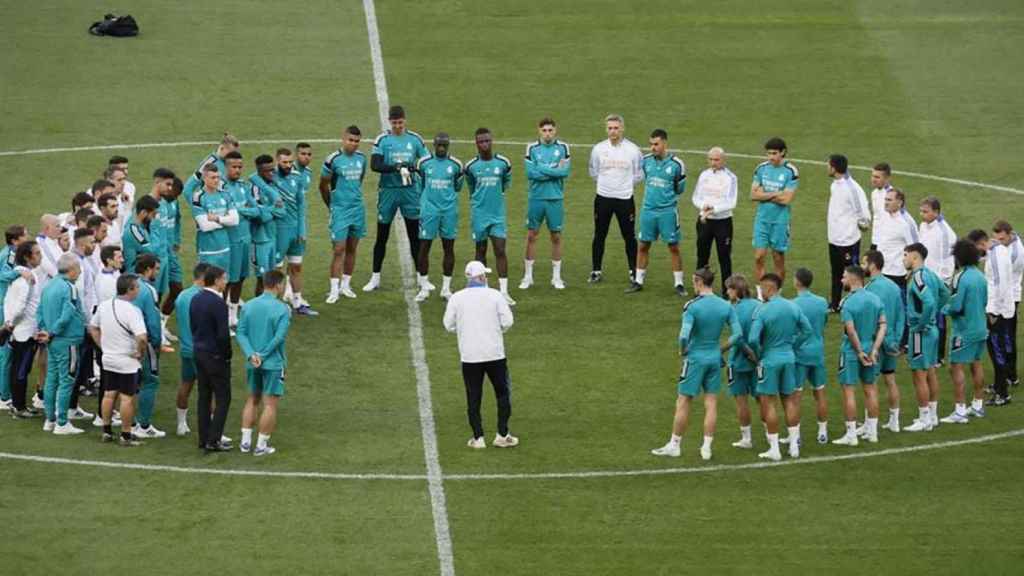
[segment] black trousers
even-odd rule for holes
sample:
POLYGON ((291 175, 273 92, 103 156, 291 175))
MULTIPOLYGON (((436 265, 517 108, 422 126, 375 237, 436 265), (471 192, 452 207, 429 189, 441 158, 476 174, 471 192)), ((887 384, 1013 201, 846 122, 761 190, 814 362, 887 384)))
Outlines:
POLYGON ((710 260, 711 246, 715 243, 717 258, 719 263, 722 288, 722 293, 725 294, 725 282, 731 276, 732 270, 731 254, 733 230, 733 221, 731 217, 722 219, 710 219, 703 222, 698 218, 696 225, 697 241, 697 269, 707 266, 710 260))
POLYGON ((220 442, 231 402, 231 371, 230 360, 221 356, 201 351, 195 351, 198 386, 198 396, 196 414, 198 425, 198 433, 199 447, 205 447, 220 442), (211 411, 215 397, 217 406, 211 418, 211 411))
POLYGON ((15 409, 20 410, 26 410, 28 378, 32 368, 38 345, 34 339, 30 339, 24 342, 19 342, 11 339, 10 344, 12 349, 10 367, 10 379, 12 402, 15 409))
POLYGON ((498 434, 504 436, 508 434, 508 423, 511 413, 511 388, 506 359, 478 363, 462 363, 462 371, 466 390, 468 419, 475 438, 481 438, 484 434, 481 416, 481 405, 483 390, 483 382, 485 374, 490 380, 495 393, 498 413, 498 434))
POLYGON ((82 342, 78 348, 78 363, 69 408, 73 409, 78 407, 79 396, 83 388, 86 388, 94 375, 93 362, 96 347, 90 336, 86 335, 82 342))
POLYGON ((618 222, 619 229, 625 244, 625 250, 629 271, 632 278, 635 274, 637 251, 637 242, 635 232, 635 203, 633 198, 627 199, 621 199, 609 198, 597 195, 594 202, 594 214, 595 228, 592 246, 592 271, 601 271, 603 262, 606 238, 609 231, 613 215, 618 222))
POLYGON ((829 258, 831 270, 831 297, 830 304, 833 309, 838 308, 842 297, 843 292, 841 279, 846 266, 859 264, 860 254, 860 242, 849 246, 839 246, 829 243, 829 258))
POLYGON ((989 315, 990 319, 994 318, 995 322, 989 325, 989 336, 987 345, 995 373, 993 387, 997 395, 1006 398, 1008 394, 1008 382, 1010 366, 1010 357, 1012 350, 1011 335, 1013 328, 1013 319, 989 315))

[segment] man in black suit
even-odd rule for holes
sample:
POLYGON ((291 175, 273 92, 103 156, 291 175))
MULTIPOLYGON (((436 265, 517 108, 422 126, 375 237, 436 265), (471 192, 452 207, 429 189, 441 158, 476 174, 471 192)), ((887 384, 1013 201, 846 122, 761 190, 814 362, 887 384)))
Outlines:
POLYGON ((203 288, 192 300, 189 311, 194 353, 196 363, 199 388, 197 411, 199 446, 207 452, 227 451, 231 449, 230 443, 221 440, 231 400, 231 362, 232 350, 228 320, 228 307, 222 296, 227 283, 226 271, 221 268, 212 265, 203 276, 203 288), (211 419, 211 408, 215 397, 215 409, 211 419))

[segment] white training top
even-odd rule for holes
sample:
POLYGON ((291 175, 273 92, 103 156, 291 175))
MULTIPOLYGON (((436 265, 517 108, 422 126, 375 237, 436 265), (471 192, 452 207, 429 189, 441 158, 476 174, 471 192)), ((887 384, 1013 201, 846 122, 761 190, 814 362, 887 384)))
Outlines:
POLYGON ((996 242, 988 251, 985 264, 985 273, 988 289, 986 312, 1007 319, 1013 318, 1015 311, 1014 291, 1011 255, 1008 247, 996 242))
MULTIPOLYGON (((14 326, 13 339, 19 342, 24 342, 33 338, 38 331, 36 316, 42 290, 39 280, 41 273, 37 267, 32 272, 35 280, 32 284, 20 276, 12 282, 4 299, 3 306, 5 321, 10 323, 14 326)), ((15 269, 19 273, 28 269, 18 265, 15 269)))
POLYGON ((905 276, 907 272, 902 261, 904 248, 908 245, 919 242, 919 238, 917 225, 912 216, 906 210, 902 209, 894 213, 883 210, 881 214, 877 215, 874 222, 874 237, 873 241, 884 257, 883 274, 890 276, 905 276))
POLYGON ((1011 237, 1011 242, 1007 247, 1010 253, 1011 257, 1013 279, 1014 299, 1017 303, 1021 302, 1022 296, 1022 280, 1024 280, 1024 243, 1015 232, 1011 237))
POLYGON ((77 256, 80 264, 81 272, 75 283, 76 288, 81 296, 80 303, 86 324, 89 323, 95 307, 99 303, 96 298, 95 283, 98 270, 94 268, 94 262, 91 257, 72 252, 77 256))
POLYGON ((834 178, 830 188, 830 196, 827 217, 828 240, 830 244, 838 246, 849 246, 859 243, 861 238, 861 232, 860 225, 870 223, 871 217, 866 195, 858 183, 847 174, 840 178, 834 178))
POLYGON ((128 301, 116 298, 100 303, 90 325, 101 330, 100 346, 103 354, 103 370, 120 374, 133 374, 141 370, 141 362, 133 356, 138 349, 136 337, 140 336, 145 337, 147 333, 141 310, 128 301))
POLYGON ((871 208, 874 224, 872 234, 871 243, 875 245, 879 244, 879 234, 878 223, 882 214, 886 212, 885 207, 885 196, 892 188, 891 184, 887 184, 882 188, 877 188, 873 189, 870 195, 871 208))
POLYGON ((117 270, 106 271, 101 269, 96 276, 95 285, 96 304, 103 303, 116 297, 116 284, 121 272, 117 270))
POLYGON ((457 333, 461 361, 465 363, 478 363, 499 360, 505 358, 503 334, 513 323, 513 314, 503 295, 498 291, 485 286, 472 286, 461 290, 452 295, 447 305, 443 320, 446 330, 457 333))
POLYGON ((732 217, 733 211, 737 204, 738 192, 738 179, 728 168, 724 167, 718 170, 708 168, 701 172, 693 192, 692 203, 697 208, 699 214, 705 206, 712 206, 713 212, 708 216, 708 220, 718 220, 732 217))
POLYGON ((40 267, 41 274, 39 274, 41 281, 44 285, 52 278, 58 275, 57 264, 60 257, 63 253, 57 240, 49 238, 43 235, 39 235, 36 239, 42 255, 40 267))
POLYGON ((951 282, 955 269, 955 264, 952 252, 952 248, 957 239, 956 233, 941 215, 930 223, 923 221, 919 223, 919 235, 920 241, 929 251, 924 265, 934 272, 947 284, 951 282))
POLYGON ((643 153, 637 145, 627 139, 622 139, 618 145, 612 145, 610 140, 605 140, 594 146, 591 153, 589 165, 589 175, 596 180, 596 192, 598 196, 619 199, 629 199, 633 197, 635 185, 643 180, 642 165, 643 153))

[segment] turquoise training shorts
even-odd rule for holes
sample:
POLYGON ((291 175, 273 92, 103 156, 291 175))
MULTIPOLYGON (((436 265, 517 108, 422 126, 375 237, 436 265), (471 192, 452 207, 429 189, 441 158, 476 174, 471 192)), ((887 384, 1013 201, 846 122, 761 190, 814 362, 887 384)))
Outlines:
POLYGON ((276 244, 272 241, 266 241, 253 244, 253 271, 258 277, 262 277, 266 273, 274 269, 276 262, 276 244))
POLYGON ((795 369, 797 389, 801 389, 805 383, 809 383, 814 390, 818 390, 824 388, 827 382, 827 374, 824 364, 809 365, 797 363, 795 369))
POLYGON ((247 382, 250 394, 257 395, 283 396, 285 391, 284 386, 284 372, 281 370, 267 370, 255 368, 251 366, 247 366, 246 370, 247 376, 247 382))
POLYGON ((758 395, 790 395, 796 391, 795 363, 785 363, 765 366, 763 362, 758 364, 756 371, 757 382, 755 390, 758 395))
POLYGON ((299 236, 299 232, 297 227, 290 226, 278 227, 277 234, 277 259, 292 258, 296 258, 301 259, 305 252, 305 241, 299 236))
POLYGON ((564 203, 562 199, 528 199, 526 228, 529 230, 539 230, 545 221, 550 232, 562 232, 564 221, 564 203))
POLYGON ((230 272, 231 254, 230 256, 230 249, 223 252, 212 254, 199 254, 198 257, 199 262, 205 263, 210 265, 219 267, 226 272, 230 272))
POLYGON ((484 242, 491 237, 505 239, 507 235, 506 224, 503 220, 493 219, 495 218, 480 219, 474 218, 472 221, 472 239, 474 243, 484 242))
POLYGON ((880 353, 879 357, 880 371, 881 374, 894 374, 897 368, 897 363, 899 352, 897 351, 890 352, 883 349, 880 353))
POLYGON ((439 212, 421 212, 419 232, 419 239, 424 240, 433 240, 439 236, 443 239, 454 239, 457 237, 458 223, 458 209, 452 209, 439 212))
POLYGON ((365 209, 361 206, 356 209, 331 208, 329 219, 329 229, 332 242, 343 242, 350 238, 363 238, 366 234, 365 209))
POLYGON ((755 219, 752 244, 755 249, 770 249, 776 252, 784 253, 788 251, 790 240, 790 227, 789 223, 768 223, 755 219))
POLYGON ((249 277, 252 245, 250 242, 236 242, 231 244, 230 249, 230 266, 228 272, 229 278, 229 282, 234 283, 239 282, 249 277))
POLYGON ((951 364, 969 364, 981 360, 986 347, 986 341, 966 342, 959 336, 955 336, 951 340, 949 359, 951 364))
POLYGON ((678 215, 676 211, 642 209, 639 218, 639 232, 638 239, 642 242, 653 242, 659 239, 670 245, 678 243, 681 239, 678 215))
POLYGON ((856 354, 849 352, 843 352, 841 351, 839 355, 839 366, 838 379, 840 384, 844 386, 851 386, 859 384, 875 384, 879 374, 880 367, 878 363, 868 366, 861 364, 856 354))
POLYGON ((403 219, 420 219, 420 194, 414 186, 396 188, 382 188, 378 190, 377 218, 378 222, 384 224, 391 224, 396 214, 400 209, 403 219))
POLYGON ((688 359, 684 361, 677 387, 678 394, 691 397, 695 397, 701 393, 717 394, 721 386, 721 365, 720 361, 710 362, 696 362, 688 359))
POLYGON ((939 336, 937 327, 933 326, 929 326, 925 331, 919 332, 911 332, 908 339, 908 362, 911 369, 920 371, 931 369, 937 364, 939 336))
POLYGON ((733 396, 750 395, 755 395, 755 380, 753 371, 736 371, 729 367, 727 369, 729 394, 733 396))

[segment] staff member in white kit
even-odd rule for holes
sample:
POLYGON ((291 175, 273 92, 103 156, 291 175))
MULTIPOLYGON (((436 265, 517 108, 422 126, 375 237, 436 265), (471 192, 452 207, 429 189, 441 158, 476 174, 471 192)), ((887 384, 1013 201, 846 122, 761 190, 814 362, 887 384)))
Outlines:
MULTIPOLYGON (((924 265, 937 275, 947 286, 951 284, 955 268, 955 263, 952 253, 952 248, 957 239, 957 235, 941 213, 941 204, 938 198, 930 195, 922 200, 919 207, 919 213, 921 220, 919 224, 919 235, 920 241, 927 249, 927 257, 924 265)), ((936 322, 939 330, 939 341, 938 364, 943 364, 946 354, 947 322, 945 317, 940 310, 937 314, 936 322)))
POLYGON ((829 257, 831 269, 831 291, 830 310, 838 311, 843 290, 842 278, 846 267, 860 263, 860 252, 861 232, 867 229, 871 222, 871 215, 866 196, 862 188, 848 173, 848 159, 842 154, 832 154, 828 160, 828 174, 832 179, 827 217, 827 230, 829 245, 829 257))
POLYGON ((608 138, 593 147, 589 164, 589 174, 596 182, 596 193, 594 205, 595 230, 592 245, 592 270, 588 282, 593 284, 603 280, 602 268, 605 244, 612 217, 616 218, 624 241, 628 267, 631 281, 635 278, 637 251, 637 242, 635 232, 635 217, 634 186, 644 179, 641 166, 643 154, 638 146, 624 137, 624 119, 619 115, 613 114, 606 117, 606 130, 608 138))
POLYGON ((727 168, 724 150, 720 147, 712 147, 707 154, 708 168, 701 172, 692 196, 692 203, 699 211, 696 225, 697 239, 697 270, 708 267, 712 243, 715 243, 722 284, 722 293, 725 294, 725 282, 732 274, 731 254, 733 231, 732 213, 737 204, 738 182, 736 175, 727 168))
POLYGON ((509 433, 508 422, 511 412, 511 388, 502 334, 513 325, 513 313, 501 292, 488 287, 486 274, 492 272, 479 261, 470 261, 466 266, 467 287, 452 295, 447 305, 443 320, 446 330, 457 333, 468 407, 468 419, 474 434, 467 446, 476 449, 486 448, 480 410, 484 374, 490 379, 495 392, 498 410, 498 431, 493 443, 497 447, 510 447, 518 445, 518 439, 509 433))

